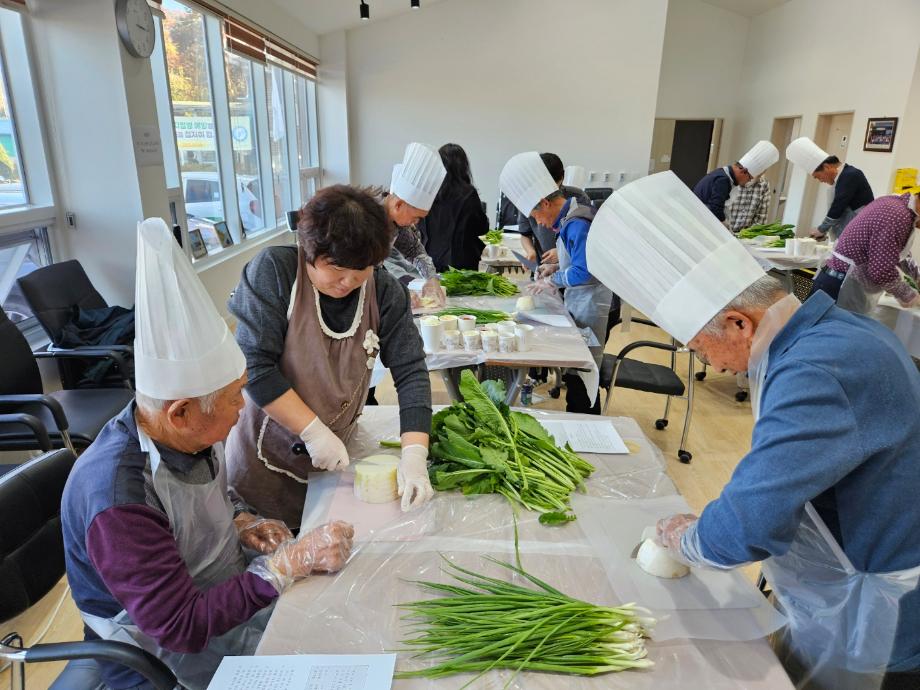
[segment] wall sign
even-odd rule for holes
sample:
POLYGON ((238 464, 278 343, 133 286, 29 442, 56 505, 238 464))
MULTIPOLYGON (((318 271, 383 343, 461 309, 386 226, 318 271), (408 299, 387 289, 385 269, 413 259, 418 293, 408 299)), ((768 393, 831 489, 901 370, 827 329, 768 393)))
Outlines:
POLYGON ((863 151, 867 151, 888 152, 892 151, 898 122, 898 118, 894 117, 868 119, 863 151))

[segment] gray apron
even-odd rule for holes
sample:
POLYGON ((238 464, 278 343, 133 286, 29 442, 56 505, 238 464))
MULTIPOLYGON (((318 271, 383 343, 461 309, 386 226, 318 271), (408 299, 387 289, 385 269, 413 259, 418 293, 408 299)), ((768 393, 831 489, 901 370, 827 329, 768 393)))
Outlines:
MULTIPOLYGON (((322 322, 318 294, 309 279, 303 253, 299 249, 297 277, 293 286, 288 316, 289 321, 280 366, 281 372, 291 384, 294 391, 345 444, 351 437, 366 400, 375 357, 379 349, 379 315, 373 274, 361 287, 354 320, 349 330, 336 334, 322 322)), ((300 438, 272 419, 247 396, 240 419, 227 440, 229 483, 261 516, 283 520, 291 529, 299 529, 306 495, 307 473, 313 469, 308 455, 294 453, 291 447, 302 442, 300 438)))

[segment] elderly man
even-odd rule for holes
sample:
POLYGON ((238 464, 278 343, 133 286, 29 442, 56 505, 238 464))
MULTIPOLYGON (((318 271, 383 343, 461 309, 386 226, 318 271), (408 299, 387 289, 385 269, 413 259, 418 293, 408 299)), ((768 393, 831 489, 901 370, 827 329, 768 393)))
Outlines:
POLYGON ((786 157, 816 180, 834 188, 833 200, 823 221, 811 232, 811 236, 823 240, 828 233, 832 240, 836 240, 859 210, 874 200, 874 195, 867 179, 861 170, 851 165, 841 162, 837 156, 830 155, 806 137, 800 137, 789 144, 786 151, 786 157))
MULTIPOLYGON (((91 636, 136 644, 160 657, 176 674, 184 688, 204 689, 224 655, 253 654, 277 596, 296 580, 317 572, 335 572, 349 557, 353 529, 345 523, 330 523, 294 539, 284 523, 261 519, 228 493, 222 443, 240 415, 246 360, 196 274, 162 219, 150 219, 139 225, 137 262, 136 401, 108 423, 75 465, 65 488, 61 509, 67 571, 73 597, 91 636)), ((106 688, 148 688, 141 677, 126 667, 102 661, 101 680, 106 688)))
MULTIPOLYGON (((564 287, 564 303, 576 325, 590 330, 598 342, 590 348, 596 363, 600 366, 608 331, 607 326, 612 298, 611 292, 590 273, 587 267, 586 245, 592 220, 596 212, 591 205, 583 206, 574 198, 568 198, 550 174, 544 162, 536 152, 525 152, 512 157, 505 165, 500 176, 500 189, 515 205, 521 213, 533 217, 537 223, 552 229, 559 237, 559 264, 542 264, 539 280, 530 286, 533 292, 555 292, 564 287)), ((600 414, 599 398, 591 399, 581 378, 576 371, 565 375, 567 390, 567 411, 600 414)))
POLYGON ((693 192, 706 206, 720 222, 726 221, 725 206, 734 187, 740 185, 746 185, 778 161, 779 152, 771 142, 761 140, 736 162, 731 165, 715 169, 702 178, 693 188, 693 192))
POLYGON ((593 273, 718 370, 749 371, 755 420, 751 448, 720 495, 699 516, 677 515, 658 522, 658 540, 691 566, 726 569, 758 561, 789 623, 779 638, 779 655, 797 686, 843 690, 920 687, 920 514, 915 499, 920 480, 920 374, 892 332, 873 321, 837 308, 829 297, 819 292, 802 305, 762 270, 671 173, 661 173, 626 186, 605 203, 595 220, 589 240, 589 265, 593 273))

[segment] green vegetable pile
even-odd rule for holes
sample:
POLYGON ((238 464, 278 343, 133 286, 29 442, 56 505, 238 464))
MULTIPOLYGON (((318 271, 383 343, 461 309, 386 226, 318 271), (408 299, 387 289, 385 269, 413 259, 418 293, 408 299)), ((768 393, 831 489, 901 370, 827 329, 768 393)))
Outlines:
POLYGON ((767 248, 784 248, 785 246, 786 239, 782 238, 778 238, 765 243, 763 246, 767 248))
POLYGON ((441 284, 445 289, 448 296, 475 295, 489 295, 503 297, 513 296, 518 293, 518 287, 502 275, 492 274, 466 269, 451 269, 441 274, 441 284))
POLYGON ((457 316, 466 315, 476 316, 476 320, 477 324, 484 324, 497 323, 502 321, 511 320, 511 315, 505 312, 498 310, 483 310, 470 308, 450 307, 437 312, 436 316, 451 315, 457 316))
POLYGON ((794 238, 794 233, 793 231, 795 226, 791 224, 782 224, 780 220, 773 223, 754 225, 743 229, 738 232, 739 239, 752 239, 759 236, 766 235, 776 235, 782 238, 794 238))
POLYGON ((550 514, 542 519, 543 524, 562 524, 575 517, 566 514, 570 496, 595 469, 568 447, 558 448, 552 437, 533 416, 512 410, 503 402, 505 395, 504 385, 497 381, 486 381, 480 386, 471 370, 464 370, 461 375, 460 390, 464 399, 437 413, 433 418, 430 477, 433 487, 440 491, 461 490, 466 495, 500 493, 511 501, 528 509, 550 514))
POLYGON ((500 245, 503 240, 503 233, 501 229, 490 229, 483 237, 483 239, 486 244, 495 245, 500 245))
POLYGON ((484 558, 527 581, 531 586, 518 585, 471 571, 448 561, 442 570, 457 582, 453 584, 416 581, 423 588, 445 596, 434 599, 400 604, 415 636, 403 641, 418 658, 437 660, 436 664, 428 668, 397 673, 396 678, 439 678, 460 673, 477 673, 476 677, 461 687, 466 688, 492 669, 512 669, 514 673, 504 686, 508 688, 520 671, 552 672, 586 676, 652 666, 653 662, 647 659, 645 640, 655 622, 646 610, 631 604, 615 607, 598 606, 572 598, 525 571, 522 567, 516 541, 517 565, 488 557, 484 558))

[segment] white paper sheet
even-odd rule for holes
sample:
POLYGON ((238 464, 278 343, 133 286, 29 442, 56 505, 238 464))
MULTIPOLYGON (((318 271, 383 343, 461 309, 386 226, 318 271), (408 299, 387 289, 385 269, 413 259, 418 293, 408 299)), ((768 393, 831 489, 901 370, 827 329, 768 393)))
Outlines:
POLYGON ((376 655, 320 655, 250 656, 224 657, 207 690, 391 690, 396 656, 392 654, 376 655))
POLYGON ((613 425, 609 418, 595 421, 542 421, 543 425, 553 436, 557 443, 562 448, 567 442, 575 452, 582 453, 613 454, 629 454, 628 448, 613 425))

